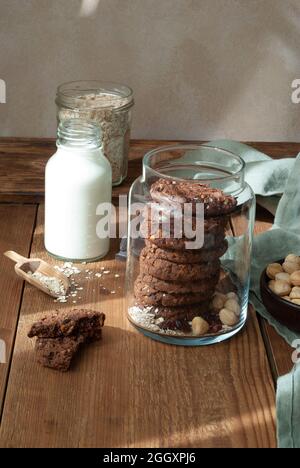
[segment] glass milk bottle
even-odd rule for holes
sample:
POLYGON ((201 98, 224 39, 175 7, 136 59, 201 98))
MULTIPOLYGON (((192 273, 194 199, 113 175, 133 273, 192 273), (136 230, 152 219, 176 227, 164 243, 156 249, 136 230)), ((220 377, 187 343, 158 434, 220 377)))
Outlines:
POLYGON ((112 173, 110 164, 103 154, 101 144, 101 132, 97 123, 75 119, 71 119, 60 123, 57 135, 57 151, 49 160, 46 166, 45 181, 45 249, 52 255, 60 259, 75 261, 95 261, 105 256, 109 250, 109 233, 103 229, 99 229, 101 217, 108 217, 107 210, 111 201, 112 173))

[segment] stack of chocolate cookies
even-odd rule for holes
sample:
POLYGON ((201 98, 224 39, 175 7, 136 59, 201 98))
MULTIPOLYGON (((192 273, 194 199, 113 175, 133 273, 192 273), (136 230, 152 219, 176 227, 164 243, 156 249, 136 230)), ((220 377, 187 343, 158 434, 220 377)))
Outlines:
POLYGON ((142 235, 145 239, 145 245, 140 255, 140 272, 135 282, 134 291, 138 307, 147 307, 159 319, 161 329, 169 329, 187 332, 191 330, 190 321, 197 316, 202 316, 212 325, 216 323, 210 316, 209 305, 219 280, 221 267, 220 258, 226 252, 228 245, 225 236, 225 230, 228 220, 228 215, 236 208, 236 199, 218 189, 214 189, 200 183, 191 181, 177 181, 166 179, 160 179, 151 185, 150 193, 152 200, 145 206, 141 228, 142 235), (187 242, 192 240, 183 235, 179 237, 175 232, 176 214, 179 208, 182 213, 185 203, 190 204, 192 216, 186 221, 193 227, 198 226, 196 217, 197 211, 197 204, 203 204, 204 216, 201 226, 204 232, 204 242, 201 248, 193 249, 187 248, 187 242), (164 223, 164 213, 170 221, 167 230, 164 223), (170 208, 173 214, 170 219, 170 208))

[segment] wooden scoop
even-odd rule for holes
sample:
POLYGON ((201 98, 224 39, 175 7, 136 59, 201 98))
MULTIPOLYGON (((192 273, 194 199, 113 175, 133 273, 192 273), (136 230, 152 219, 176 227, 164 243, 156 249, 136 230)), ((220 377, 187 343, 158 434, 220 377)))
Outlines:
POLYGON ((33 273, 38 272, 46 276, 51 277, 55 277, 63 284, 66 294, 70 286, 70 282, 67 276, 57 270, 46 262, 38 258, 34 258, 30 259, 24 257, 13 251, 6 251, 4 255, 16 262, 15 268, 15 272, 26 281, 37 288, 49 295, 56 298, 62 294, 56 294, 55 292, 51 291, 37 279, 31 276, 29 272, 33 273))

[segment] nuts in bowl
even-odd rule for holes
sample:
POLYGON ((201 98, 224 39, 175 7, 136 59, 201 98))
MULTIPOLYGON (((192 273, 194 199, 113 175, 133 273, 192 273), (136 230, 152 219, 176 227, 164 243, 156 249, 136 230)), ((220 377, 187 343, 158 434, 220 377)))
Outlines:
POLYGON ((293 331, 300 332, 300 257, 294 254, 288 254, 286 258, 274 263, 269 264, 263 272, 261 276, 260 287, 262 299, 265 306, 270 313, 280 322, 285 325, 293 331))
POLYGON ((273 292, 284 299, 292 302, 299 305, 300 295, 300 257, 294 254, 289 254, 282 263, 272 263, 267 266, 266 270, 266 274, 269 279, 268 286, 273 292))

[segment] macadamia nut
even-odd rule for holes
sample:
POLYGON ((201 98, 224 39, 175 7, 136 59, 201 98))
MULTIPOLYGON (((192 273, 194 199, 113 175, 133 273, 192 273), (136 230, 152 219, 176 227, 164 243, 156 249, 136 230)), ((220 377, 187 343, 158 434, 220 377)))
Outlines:
POLYGON ((289 273, 284 272, 280 272, 275 275, 275 280, 281 280, 285 281, 289 283, 291 283, 290 277, 289 273))
POLYGON ((290 280, 292 284, 292 285, 296 286, 300 286, 300 270, 296 270, 298 271, 294 271, 290 276, 290 280))
POLYGON ((227 294, 227 298, 229 299, 233 299, 237 301, 238 303, 238 299, 239 299, 237 294, 234 292, 230 292, 227 294))
POLYGON ((224 308, 227 309, 232 310, 235 314, 237 316, 241 315, 240 314, 240 306, 238 302, 234 299, 228 299, 225 303, 224 308))
POLYGON ((288 273, 291 274, 296 271, 299 270, 299 264, 295 262, 285 261, 282 266, 283 270, 288 273))
POLYGON ((268 286, 274 293, 274 290, 275 280, 271 280, 270 282, 269 280, 268 286))
POLYGON ((226 308, 222 308, 220 312, 219 317, 222 323, 227 326, 232 326, 236 324, 238 320, 238 318, 236 314, 233 311, 226 308))
POLYGON ((288 282, 281 280, 275 280, 273 288, 273 292, 276 294, 280 296, 285 296, 290 294, 291 290, 291 286, 288 282))
POLYGON ((300 299, 300 287, 296 286, 294 287, 293 287, 291 291, 289 296, 291 300, 292 299, 300 299))
POLYGON ((299 270, 300 268, 300 257, 294 254, 290 254, 286 256, 285 261, 286 262, 298 263, 299 265, 299 270))
POLYGON ((283 270, 282 266, 278 263, 273 263, 268 265, 266 271, 267 275, 270 279, 274 279, 276 274, 282 272, 283 270))
POLYGON ((215 294, 212 301, 212 307, 218 310, 219 310, 222 308, 223 308, 225 301, 226 303, 227 297, 223 294, 219 293, 215 293, 215 294))
POLYGON ((198 336, 199 336, 203 335, 207 333, 209 329, 209 325, 203 318, 196 316, 198 317, 194 317, 192 321, 192 329, 193 335, 198 336))

